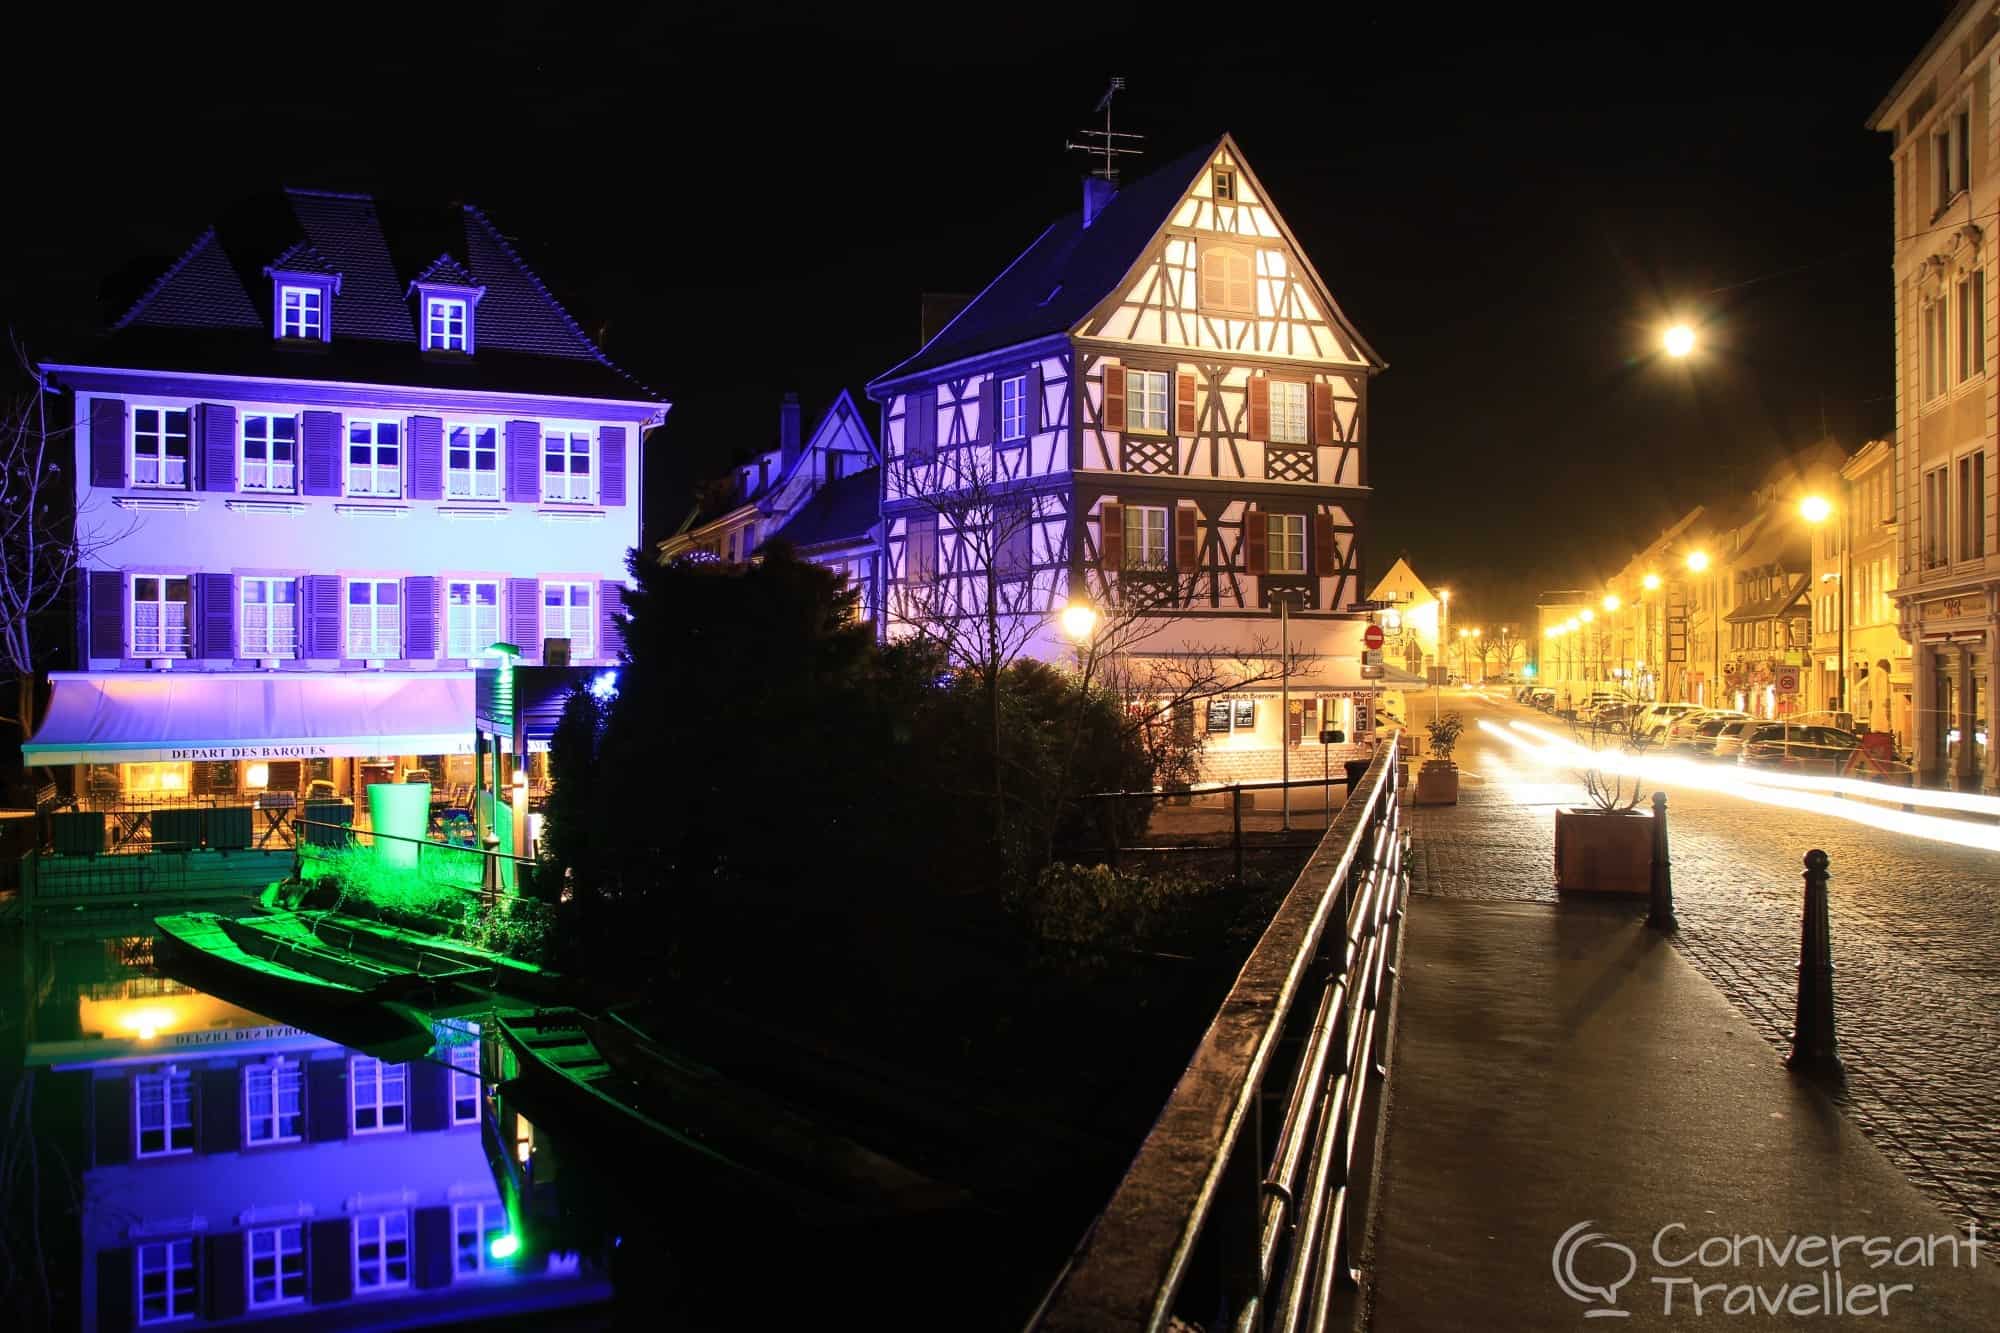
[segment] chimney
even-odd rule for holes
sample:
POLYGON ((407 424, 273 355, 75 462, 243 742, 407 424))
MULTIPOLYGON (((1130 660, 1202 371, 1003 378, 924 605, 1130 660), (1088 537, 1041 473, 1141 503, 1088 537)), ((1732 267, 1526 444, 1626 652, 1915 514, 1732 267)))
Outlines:
POLYGON ((780 440, 783 465, 787 471, 799 455, 801 444, 801 410, 797 392, 787 392, 782 400, 780 416, 780 440))
POLYGON ((1085 177, 1082 222, 1083 227, 1088 228, 1116 194, 1116 184, 1098 174, 1085 177))

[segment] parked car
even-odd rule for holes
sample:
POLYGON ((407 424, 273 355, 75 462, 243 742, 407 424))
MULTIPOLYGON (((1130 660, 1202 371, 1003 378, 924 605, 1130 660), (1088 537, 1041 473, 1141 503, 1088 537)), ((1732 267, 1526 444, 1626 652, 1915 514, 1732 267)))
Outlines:
POLYGON ((1698 706, 1690 703, 1656 703, 1647 706, 1639 716, 1636 726, 1641 733, 1658 739, 1673 721, 1682 716, 1699 711, 1698 706))
POLYGON ((1711 747, 1723 723, 1734 720, 1748 720, 1748 714, 1734 710, 1699 709, 1680 715, 1669 724, 1660 739, 1665 746, 1671 749, 1705 749, 1711 747))
POLYGON ((1543 711, 1553 711, 1556 700, 1556 691, 1550 687, 1537 687, 1530 691, 1528 701, 1535 707, 1543 711))
POLYGON ((1717 733, 1715 740, 1709 751, 1715 758, 1733 760, 1738 757, 1749 734, 1756 728, 1765 724, 1749 718, 1727 720, 1717 733))
POLYGON ((1788 722, 1762 723, 1749 732, 1738 757, 1740 763, 1747 766, 1826 775, 1841 773, 1862 741, 1857 734, 1829 726, 1799 725, 1788 722))

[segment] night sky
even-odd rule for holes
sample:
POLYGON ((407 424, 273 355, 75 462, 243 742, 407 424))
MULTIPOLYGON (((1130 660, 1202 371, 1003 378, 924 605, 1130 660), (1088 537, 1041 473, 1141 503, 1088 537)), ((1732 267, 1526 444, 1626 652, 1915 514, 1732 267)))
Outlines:
POLYGON ((809 415, 915 350, 920 292, 974 292, 1079 196, 1082 157, 1063 151, 1114 72, 1127 78, 1115 124, 1148 135, 1148 158, 1161 162, 1223 129, 1232 132, 1346 312, 1391 365, 1372 389, 1373 577, 1406 550, 1429 581, 1453 585, 1466 620, 1522 616, 1536 591, 1610 572, 1685 505, 1723 493, 1826 429, 1850 447, 1892 428, 1889 143, 1863 123, 1949 7, 1935 1, 1875 7, 1864 21, 1748 4, 1624 10, 1594 29, 1497 8, 1457 21, 1416 5, 1402 19, 1334 5, 1295 21, 1273 7, 1211 8, 1189 29, 1163 9, 930 7, 878 23, 840 9, 670 5, 627 18, 572 5, 282 7, 258 12, 247 39, 190 30, 185 6, 132 18, 85 6, 38 6, 15 20, 8 100, 15 142, 0 315, 37 347, 75 336, 140 289, 236 196, 280 183, 481 203, 615 359, 676 403, 650 458, 648 527, 657 535, 680 520, 686 479, 774 441, 779 394, 798 388, 809 415), (1673 310, 1704 320, 1709 351, 1698 366, 1668 368, 1652 352, 1660 317, 1673 310))

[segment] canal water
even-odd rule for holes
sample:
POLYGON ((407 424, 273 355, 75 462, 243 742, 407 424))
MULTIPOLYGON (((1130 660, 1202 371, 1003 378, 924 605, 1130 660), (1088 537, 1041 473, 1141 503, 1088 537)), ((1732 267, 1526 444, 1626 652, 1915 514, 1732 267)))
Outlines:
POLYGON ((451 1326, 601 1327, 619 1320, 612 1276, 636 1261, 611 1188, 580 1168, 564 1175, 559 1144, 498 1095, 494 1035, 467 1019, 442 1057, 389 1064, 193 987, 156 966, 150 917, 76 913, 0 924, 0 1115, 0 1328, 122 1331, 168 1324, 330 1329, 451 1326))

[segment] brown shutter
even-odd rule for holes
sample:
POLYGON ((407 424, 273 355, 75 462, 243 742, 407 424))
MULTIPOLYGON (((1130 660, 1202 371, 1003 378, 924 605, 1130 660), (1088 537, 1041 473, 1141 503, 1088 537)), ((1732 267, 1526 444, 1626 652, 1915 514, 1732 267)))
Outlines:
POLYGON ((1126 413, 1125 408, 1126 388, 1124 367, 1115 362, 1106 362, 1103 368, 1104 398, 1104 415, 1103 430, 1121 432, 1125 430, 1126 413))
POLYGON ((1249 381, 1249 436, 1256 440, 1268 440, 1270 432, 1270 401, 1268 377, 1260 373, 1252 376, 1249 381))
POLYGON ((1322 381, 1315 381, 1311 386, 1311 442, 1316 445, 1335 443, 1334 411, 1331 385, 1322 381))
POLYGON ((994 444, 999 437, 996 422, 998 407, 998 375, 989 375, 982 381, 979 389, 977 443, 987 446, 994 444))
POLYGON ((1175 509, 1176 563, 1180 573, 1185 574, 1193 571, 1198 563, 1197 509, 1183 506, 1175 509))
POLYGON ((1181 435, 1193 435, 1196 430, 1196 375, 1191 371, 1182 371, 1176 375, 1176 432, 1181 435))
POLYGON ((1268 530, 1266 517, 1262 511, 1252 507, 1245 510, 1242 546, 1245 572, 1261 575, 1266 571, 1268 530))
POLYGON ((1122 568, 1123 554, 1122 507, 1114 501, 1105 501, 1100 507, 1100 564, 1104 569, 1115 570, 1122 568))
POLYGON ((1312 526, 1313 544, 1314 574, 1321 577, 1332 577, 1336 567, 1336 550, 1333 528, 1330 518, 1323 514, 1312 514, 1309 520, 1312 526))

